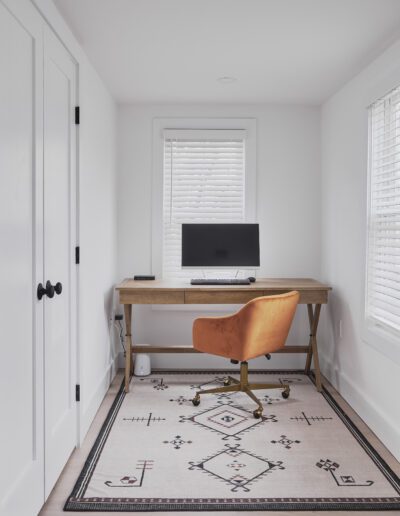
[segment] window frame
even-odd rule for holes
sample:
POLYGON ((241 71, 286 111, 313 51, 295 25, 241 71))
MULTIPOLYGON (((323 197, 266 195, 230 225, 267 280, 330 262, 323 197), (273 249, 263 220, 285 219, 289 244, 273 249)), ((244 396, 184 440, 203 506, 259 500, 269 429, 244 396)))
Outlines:
POLYGON ((164 129, 191 130, 222 130, 241 129, 246 131, 245 150, 245 222, 257 222, 256 191, 256 119, 252 118, 153 118, 153 157, 152 190, 152 248, 151 252, 152 266, 152 273, 158 277, 162 277, 163 225, 163 197, 164 129))
POLYGON ((363 341, 390 359, 400 364, 400 346, 399 344, 400 332, 391 326, 370 316, 368 310, 368 305, 369 287, 368 283, 370 260, 369 262, 371 210, 372 180, 373 175, 372 170, 372 119, 371 108, 374 103, 385 97, 398 88, 397 86, 392 88, 388 91, 371 101, 367 107, 368 136, 367 143, 368 156, 367 171, 367 196, 366 227, 365 264, 365 273, 364 277, 365 285, 364 293, 363 328, 363 341))

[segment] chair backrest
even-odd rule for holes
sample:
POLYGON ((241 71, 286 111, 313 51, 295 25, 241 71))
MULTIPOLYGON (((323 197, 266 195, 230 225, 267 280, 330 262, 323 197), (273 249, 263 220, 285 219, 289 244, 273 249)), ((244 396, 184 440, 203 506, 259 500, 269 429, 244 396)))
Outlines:
POLYGON ((277 295, 260 297, 252 300, 239 310, 236 315, 239 320, 240 339, 243 347, 242 354, 244 360, 257 357, 277 350, 284 347, 300 296, 299 292, 293 291, 288 293, 277 295))

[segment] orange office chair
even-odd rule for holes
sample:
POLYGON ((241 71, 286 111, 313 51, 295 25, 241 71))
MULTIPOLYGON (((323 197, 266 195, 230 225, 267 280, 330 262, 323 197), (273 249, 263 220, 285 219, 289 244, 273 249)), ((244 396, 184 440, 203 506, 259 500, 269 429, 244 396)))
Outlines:
POLYGON ((266 355, 283 347, 287 338, 299 299, 299 294, 296 290, 285 294, 260 297, 250 301, 235 314, 221 317, 207 317, 195 319, 193 326, 193 347, 199 351, 230 358, 233 363, 241 362, 240 371, 240 381, 229 376, 225 379, 223 387, 198 391, 192 401, 193 405, 198 406, 200 402, 200 394, 242 391, 258 404, 258 408, 253 412, 255 418, 260 418, 264 407, 251 390, 283 388, 282 397, 286 399, 290 393, 290 387, 286 384, 253 384, 248 382, 248 360, 262 355, 266 355))

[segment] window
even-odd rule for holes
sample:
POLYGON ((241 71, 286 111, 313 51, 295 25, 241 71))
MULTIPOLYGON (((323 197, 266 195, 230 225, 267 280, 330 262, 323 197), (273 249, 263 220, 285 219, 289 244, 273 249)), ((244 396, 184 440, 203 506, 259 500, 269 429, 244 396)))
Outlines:
POLYGON ((202 276, 201 271, 185 270, 181 268, 181 223, 238 223, 246 221, 245 198, 245 138, 246 134, 244 130, 164 130, 163 200, 163 278, 172 278, 202 276))
POLYGON ((367 287, 366 292, 366 315, 369 322, 390 331, 400 332, 400 86, 371 105, 369 109, 370 130, 369 135, 369 196, 368 221, 367 287))
MULTIPOLYGON (((203 272, 181 268, 181 224, 186 220, 204 222, 256 222, 256 135, 257 123, 255 118, 167 117, 153 118, 152 208, 151 270, 157 277, 182 278, 202 277, 203 272), (222 155, 216 158, 219 147, 226 155, 230 153, 234 163, 223 162, 222 155), (236 175, 236 191, 233 187, 234 182, 228 178, 236 175), (194 152, 196 144, 202 148, 201 152, 194 152), (182 176, 185 172, 188 177, 184 179, 191 181, 184 183, 182 176), (207 153, 210 149, 214 151, 207 158, 207 153), (242 205, 237 203, 240 196, 242 205), (222 178, 217 179, 217 171, 222 178), (188 170, 182 170, 189 164, 188 170), (185 162, 179 164, 179 159, 185 162)), ((232 275, 232 271, 219 271, 207 270, 207 276, 217 272, 218 276, 232 275)))

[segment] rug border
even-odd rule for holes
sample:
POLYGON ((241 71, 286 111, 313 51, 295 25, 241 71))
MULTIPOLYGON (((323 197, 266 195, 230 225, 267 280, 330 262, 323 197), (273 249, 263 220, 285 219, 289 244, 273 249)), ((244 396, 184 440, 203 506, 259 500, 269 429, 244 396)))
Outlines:
MULTIPOLYGON (((239 503, 230 503, 229 498, 219 499, 164 499, 150 498, 151 502, 145 502, 143 498, 108 498, 102 501, 91 498, 85 499, 77 495, 85 491, 95 468, 99 456, 105 444, 121 405, 125 397, 124 380, 121 385, 102 425, 98 435, 90 451, 71 493, 66 500, 63 510, 70 512, 80 511, 85 512, 129 512, 194 511, 298 511, 302 510, 313 511, 330 511, 335 510, 346 511, 400 510, 400 497, 371 497, 369 502, 358 498, 241 498, 239 503)), ((351 418, 337 402, 328 390, 323 386, 321 393, 349 431, 382 473, 393 488, 400 494, 400 479, 362 433, 351 418)), ((157 370, 152 373, 165 375, 174 374, 188 375, 195 374, 230 374, 231 370, 203 370, 157 370)), ((307 375, 303 370, 254 370, 250 374, 279 374, 292 375, 298 374, 308 377, 315 385, 315 377, 313 372, 307 375)))

